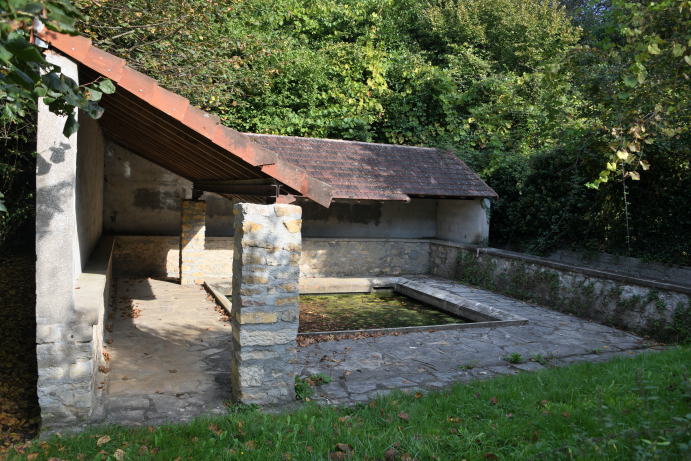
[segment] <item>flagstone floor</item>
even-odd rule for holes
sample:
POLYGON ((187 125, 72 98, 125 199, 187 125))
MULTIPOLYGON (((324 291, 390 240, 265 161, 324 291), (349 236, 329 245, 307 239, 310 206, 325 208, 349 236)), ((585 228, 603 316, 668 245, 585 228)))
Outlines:
MULTIPOLYGON (((445 279, 422 276, 411 278, 485 304, 509 311, 530 320, 523 326, 440 331, 318 343, 299 348, 296 372, 300 377, 322 372, 332 377, 334 382, 318 388, 314 398, 327 404, 351 404, 370 399, 372 395, 396 389, 438 389, 456 382, 490 378, 499 375, 533 371, 548 366, 561 366, 584 361, 599 362, 618 355, 630 356, 650 349, 643 339, 596 323, 489 292, 470 288, 445 279), (511 365, 503 357, 514 353, 520 354, 527 362, 511 365), (538 355, 547 360, 544 364, 529 361, 538 355)), ((178 422, 203 414, 224 412, 224 403, 230 399, 231 327, 200 286, 181 286, 171 281, 142 278, 122 278, 117 281, 116 306, 113 322, 112 343, 107 346, 110 356, 105 421, 127 425, 150 425, 167 421, 178 422)))

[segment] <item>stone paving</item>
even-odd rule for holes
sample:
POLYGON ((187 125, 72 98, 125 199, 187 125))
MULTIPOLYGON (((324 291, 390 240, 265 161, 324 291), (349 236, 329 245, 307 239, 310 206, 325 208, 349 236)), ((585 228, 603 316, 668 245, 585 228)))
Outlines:
POLYGON ((323 373, 332 377, 333 383, 318 387, 314 399, 330 404, 349 404, 366 401, 374 394, 388 392, 392 389, 436 389, 458 382, 489 378, 494 376, 538 370, 551 365, 560 366, 582 361, 601 362, 617 355, 631 356, 647 349, 644 340, 636 336, 589 321, 497 294, 472 288, 444 279, 427 276, 401 277, 422 282, 427 285, 459 295, 471 300, 501 309, 528 319, 529 323, 523 326, 439 331, 351 340, 323 342, 299 348, 297 373, 301 376, 323 373), (503 357, 517 352, 528 361, 522 364, 510 365, 503 357), (529 360, 539 354, 544 358, 552 357, 546 366, 529 360))
MULTIPOLYGON (((444 279, 422 276, 409 278, 530 319, 529 324, 522 326, 414 333, 363 339, 323 342, 299 348, 296 373, 302 376, 323 373, 332 377, 333 383, 318 387, 314 398, 328 404, 352 404, 395 389, 436 389, 457 382, 541 369, 543 365, 531 361, 516 365, 508 364, 502 357, 517 352, 527 359, 539 354, 543 357, 553 357, 549 363, 558 366, 585 361, 600 362, 617 355, 631 356, 647 349, 644 340, 633 335, 565 314, 489 292, 473 289, 444 279), (471 370, 460 368, 469 364, 475 365, 471 370)), ((214 309, 214 304, 199 286, 182 286, 168 281, 148 279, 119 279, 117 286, 117 300, 113 323, 109 380, 107 387, 107 422, 134 425, 184 421, 201 414, 223 412, 223 404, 230 399, 230 327, 214 309), (128 306, 141 310, 139 318, 121 318, 128 306)))
POLYGON ((108 422, 132 425, 160 423, 166 421, 185 421, 201 413, 224 413, 224 402, 230 400, 230 326, 215 309, 215 302, 208 300, 205 290, 197 285, 182 286, 171 281, 142 278, 122 278, 117 281, 115 310, 113 314, 112 343, 106 347, 110 355, 107 391, 106 418, 108 422), (137 312, 132 309, 140 309, 136 319, 122 314, 137 312))

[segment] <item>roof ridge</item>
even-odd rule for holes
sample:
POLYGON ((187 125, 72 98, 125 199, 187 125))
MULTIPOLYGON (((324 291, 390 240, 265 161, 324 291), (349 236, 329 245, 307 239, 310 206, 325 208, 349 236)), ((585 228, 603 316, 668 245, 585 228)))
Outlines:
POLYGON ((365 142, 361 141, 326 138, 307 137, 286 135, 279 135, 255 133, 248 133, 242 133, 250 137, 264 137, 287 138, 310 140, 317 140, 322 141, 337 142, 381 146, 390 146, 404 148, 408 148, 424 150, 430 150, 440 152, 444 152, 444 150, 432 147, 414 146, 398 144, 365 142))

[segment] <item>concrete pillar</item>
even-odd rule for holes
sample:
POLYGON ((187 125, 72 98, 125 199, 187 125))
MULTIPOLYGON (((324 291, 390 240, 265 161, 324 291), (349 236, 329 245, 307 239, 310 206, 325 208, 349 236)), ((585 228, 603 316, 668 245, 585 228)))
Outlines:
MULTIPOLYGON (((41 411, 42 425, 44 429, 55 424, 70 424, 88 417, 91 411, 93 387, 91 325, 81 325, 75 313, 75 281, 81 270, 76 221, 77 133, 66 139, 62 133, 66 118, 51 113, 46 105, 39 100, 37 130, 36 212, 36 330, 38 377, 37 390, 41 411)), ((68 58, 49 53, 45 58, 51 63, 60 66, 62 73, 78 82, 78 65, 68 58)))
POLYGON ((205 230, 206 202, 194 200, 182 200, 182 209, 180 251, 180 283, 183 285, 202 284, 204 280, 204 264, 205 230))
POLYGON ((301 254, 301 207, 283 204, 261 205, 239 203, 233 208, 236 216, 233 263, 232 310, 233 353, 232 358, 232 398, 234 402, 265 404, 279 404, 294 402, 294 377, 297 349, 296 340, 299 318, 299 262, 301 254))

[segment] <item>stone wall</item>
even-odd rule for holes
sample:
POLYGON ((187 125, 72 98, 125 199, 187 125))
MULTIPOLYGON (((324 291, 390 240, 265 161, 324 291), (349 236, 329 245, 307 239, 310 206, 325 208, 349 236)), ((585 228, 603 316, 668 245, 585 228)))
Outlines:
MULTIPOLYGON (((380 239, 304 238, 302 256, 300 262, 301 277, 313 277, 420 274, 429 272, 429 240, 417 239, 380 239)), ((117 236, 115 248, 115 275, 170 277, 179 277, 179 237, 157 236, 117 236)), ((204 271, 205 277, 231 277, 232 271, 233 237, 206 237, 204 271)))
POLYGON ((337 238, 305 238, 303 244, 303 250, 300 262, 301 276, 306 277, 324 277, 365 276, 419 274, 427 273, 429 269, 429 240, 403 239, 371 239, 361 238, 357 239, 337 238))
POLYGON ((585 254, 562 250, 559 250, 545 258, 559 262, 616 272, 624 273, 643 278, 654 278, 684 285, 691 285, 691 267, 643 261, 637 258, 622 257, 614 255, 601 253, 593 254, 585 254))
POLYGON ((456 280, 485 289, 502 292, 514 298, 533 302, 596 320, 600 323, 619 326, 642 333, 652 334, 660 338, 687 334, 691 322, 690 287, 652 279, 644 279, 601 270, 567 264, 524 254, 463 244, 432 240, 430 255, 430 274, 456 280))
MULTIPOLYGON (((180 229, 180 212, 182 200, 191 199, 192 187, 191 182, 134 154, 111 141, 107 141, 106 146, 104 171, 105 182, 102 219, 105 233, 112 235, 143 235, 156 236, 177 235, 180 229)), ((233 202, 215 194, 206 193, 201 197, 207 204, 206 235, 232 236, 234 222, 233 211, 233 202)))
POLYGON ((299 263, 301 247, 301 207, 290 205, 259 205, 242 203, 235 206, 236 219, 233 261, 232 312, 233 351, 232 362, 232 401, 248 404, 286 404, 295 402, 294 381, 294 370, 297 353, 296 341, 299 317, 298 296, 299 263))
POLYGON ((183 200, 182 203, 181 231, 179 261, 179 266, 180 282, 183 285, 198 284, 203 284, 204 280, 205 252, 205 230, 206 202, 196 200, 183 200))

